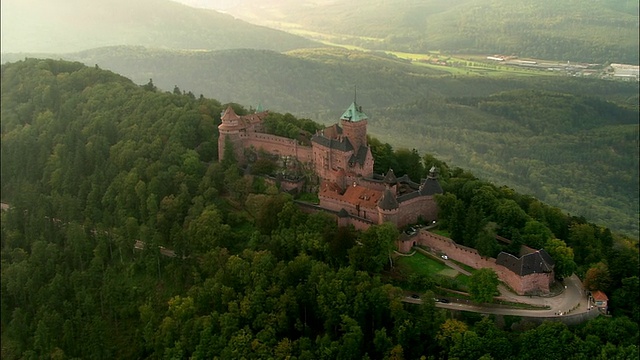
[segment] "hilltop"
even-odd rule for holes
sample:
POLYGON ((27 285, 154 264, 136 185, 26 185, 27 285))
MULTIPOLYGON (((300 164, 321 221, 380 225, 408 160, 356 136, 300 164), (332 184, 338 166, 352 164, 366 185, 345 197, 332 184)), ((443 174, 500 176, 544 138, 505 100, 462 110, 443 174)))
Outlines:
POLYGON ((1 5, 1 26, 2 52, 74 52, 103 46, 126 45, 138 45, 170 49, 219 49, 242 48, 267 49, 278 51, 317 46, 315 42, 301 37, 261 26, 253 25, 213 10, 197 9, 167 0, 104 0, 99 2, 74 0, 59 0, 55 1, 37 0, 27 2, 18 0, 4 0, 1 5))
MULTIPOLYGON (((559 358, 595 358, 603 352, 612 357, 637 358, 638 320, 638 240, 631 240, 509 189, 479 180, 461 168, 451 168, 430 155, 423 156, 369 139, 377 163, 414 171, 429 163, 438 168, 445 193, 438 201, 440 230, 483 253, 497 250, 496 237, 483 236, 494 230, 513 238, 512 244, 547 244, 559 275, 577 272, 592 289, 604 289, 610 296, 612 317, 600 317, 575 328, 553 321, 534 327, 513 316, 485 317, 461 313, 459 321, 434 301, 449 289, 474 291, 475 277, 432 276, 407 270, 401 261, 389 262, 398 229, 390 224, 374 225, 364 232, 337 226, 335 218, 322 211, 311 215, 300 210, 292 198, 259 176, 247 176, 230 157, 219 163, 217 142, 222 108, 244 116, 251 112, 237 104, 227 104, 176 89, 172 92, 161 91, 151 82, 141 85, 115 73, 76 62, 30 59, 2 66, 2 201, 12 205, 0 214, 1 249, 2 359, 44 356, 58 358, 286 358, 382 358, 396 353, 408 358, 458 356, 528 359, 544 357, 543 349, 555 348, 559 358), (419 298, 406 297, 405 288, 419 298), (400 270, 390 274, 392 265, 400 270)), ((272 112, 270 124, 293 135, 319 128, 315 123, 272 112)), ((496 104, 509 96, 492 98, 496 104)))
POLYGON ((638 2, 622 0, 583 1, 579 0, 556 1, 552 0, 529 1, 525 0, 456 0, 452 1, 420 0, 292 1, 265 2, 253 0, 245 0, 217 5, 230 13, 249 22, 281 29, 312 38, 336 43, 360 46, 365 48, 422 53, 433 51, 456 53, 504 54, 538 58, 602 63, 615 62, 638 64, 638 2))
MULTIPOLYGON (((151 77, 155 85, 164 90, 179 89, 229 102, 264 106, 273 111, 287 112, 329 124, 340 115, 339 111, 353 99, 354 85, 357 85, 359 102, 371 110, 370 132, 393 146, 411 148, 436 155, 453 165, 469 169, 481 177, 531 194, 572 214, 580 214, 628 234, 637 234, 638 189, 637 118, 637 84, 548 75, 500 77, 452 75, 440 70, 415 65, 383 53, 350 51, 342 49, 318 49, 296 50, 283 54, 270 51, 242 49, 217 51, 176 51, 130 47, 110 47, 70 54, 49 55, 83 62, 90 66, 97 65, 125 75, 139 84, 146 84, 151 77)), ((22 55, 5 55, 3 61, 21 59, 22 55)))

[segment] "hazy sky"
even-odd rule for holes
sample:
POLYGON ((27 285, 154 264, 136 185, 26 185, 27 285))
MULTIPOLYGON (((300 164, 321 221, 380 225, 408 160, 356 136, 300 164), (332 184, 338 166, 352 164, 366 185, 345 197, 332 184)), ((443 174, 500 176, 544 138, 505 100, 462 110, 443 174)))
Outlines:
POLYGON ((233 6, 238 4, 242 2, 242 0, 171 0, 173 1, 195 7, 222 10, 233 6))

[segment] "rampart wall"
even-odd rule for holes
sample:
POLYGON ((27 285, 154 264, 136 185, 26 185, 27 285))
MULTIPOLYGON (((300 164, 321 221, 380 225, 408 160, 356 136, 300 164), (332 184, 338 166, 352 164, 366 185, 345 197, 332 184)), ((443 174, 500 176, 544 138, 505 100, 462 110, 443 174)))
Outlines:
POLYGON ((437 219, 437 205, 431 196, 419 196, 409 200, 404 201, 399 204, 400 211, 398 213, 397 224, 401 227, 410 224, 416 223, 420 216, 427 221, 437 219))
POLYGON ((244 148, 252 146, 257 149, 262 149, 267 152, 284 156, 291 156, 296 158, 301 162, 310 162, 313 160, 312 153, 312 148, 309 146, 299 145, 297 140, 287 138, 279 136, 268 134, 251 132, 240 134, 240 138, 244 148))
POLYGON ((518 295, 548 293, 550 290, 549 286, 553 281, 553 273, 540 273, 521 276, 503 266, 499 265, 495 263, 495 258, 483 257, 475 249, 460 245, 450 239, 431 232, 422 231, 418 237, 418 244, 429 247, 434 251, 443 253, 452 259, 477 269, 484 268, 492 268, 496 273, 499 279, 513 289, 518 295))
POLYGON ((349 224, 353 225, 356 230, 364 230, 368 229, 371 225, 375 224, 371 221, 351 216, 347 218, 349 224))
POLYGON ((359 215, 353 204, 348 202, 330 198, 326 197, 320 196, 320 200, 321 206, 332 211, 339 212, 343 207, 350 215, 354 215, 377 223, 379 213, 377 208, 361 207, 359 215))

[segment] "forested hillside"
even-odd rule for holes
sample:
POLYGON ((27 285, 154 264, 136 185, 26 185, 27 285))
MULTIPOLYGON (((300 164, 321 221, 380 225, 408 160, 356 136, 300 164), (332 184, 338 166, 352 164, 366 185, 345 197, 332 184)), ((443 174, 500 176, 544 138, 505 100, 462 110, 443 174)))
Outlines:
POLYGON ((1 4, 1 26, 2 52, 64 52, 79 51, 103 46, 126 45, 138 45, 170 49, 224 49, 243 48, 266 49, 282 51, 313 46, 314 42, 295 35, 264 27, 253 25, 213 10, 196 9, 168 0, 139 0, 135 1, 115 0, 103 0, 96 2, 77 0, 33 0, 29 1, 15 0, 3 0, 1 4))
MULTIPOLYGON (((552 241, 563 252, 557 257, 588 278, 590 270, 611 295, 612 318, 599 317, 576 328, 553 322, 536 326, 514 317, 498 320, 465 314, 455 319, 434 305, 434 284, 423 287, 422 305, 403 304, 403 281, 389 277, 388 255, 398 230, 388 225, 375 226, 364 232, 337 228, 335 219, 322 213, 308 215, 299 210, 290 198, 258 177, 244 177, 232 159, 217 163, 217 126, 223 105, 219 102, 176 89, 172 92, 159 91, 152 81, 141 86, 112 72, 71 62, 33 59, 2 65, 1 152, 2 200, 11 206, 1 214, 1 333, 3 359, 42 358, 178 358, 375 359, 462 358, 526 359, 549 358, 635 359, 638 355, 638 310, 637 243, 505 188, 495 187, 427 155, 422 160, 416 152, 392 150, 391 146, 372 139, 376 157, 399 169, 422 169, 431 164, 440 167, 446 193, 440 201, 449 230, 464 237, 472 232, 451 226, 473 208, 477 219, 489 220, 521 242, 552 241)), ((247 112, 241 105, 232 104, 239 115, 247 112)), ((485 99, 464 106, 479 106, 485 99)))
MULTIPOLYGON (((333 49, 296 50, 285 54, 256 50, 235 50, 196 52, 152 50, 140 47, 109 47, 79 53, 53 56, 82 61, 91 66, 95 64, 126 75, 139 84, 147 83, 150 77, 160 89, 171 90, 175 87, 228 102, 234 101, 256 107, 259 103, 268 109, 311 118, 328 124, 334 122, 353 97, 355 84, 359 103, 364 104, 370 118, 370 132, 395 146, 402 146, 437 155, 451 164, 469 169, 481 177, 534 195, 573 214, 579 214, 617 230, 638 236, 638 155, 637 150, 638 84, 558 76, 482 77, 454 76, 430 68, 413 65, 389 55, 333 49)), ((20 60, 23 55, 5 56, 3 60, 20 60)))
POLYGON ((252 23, 262 24, 338 43, 356 45, 366 48, 423 53, 429 51, 440 51, 458 53, 500 54, 549 59, 603 63, 610 62, 638 64, 638 2, 625 0, 603 0, 595 1, 569 0, 565 1, 543 0, 536 1, 518 0, 458 0, 445 2, 436 0, 413 0, 299 1, 266 2, 250 0, 237 2, 237 6, 225 6, 225 10, 252 23))

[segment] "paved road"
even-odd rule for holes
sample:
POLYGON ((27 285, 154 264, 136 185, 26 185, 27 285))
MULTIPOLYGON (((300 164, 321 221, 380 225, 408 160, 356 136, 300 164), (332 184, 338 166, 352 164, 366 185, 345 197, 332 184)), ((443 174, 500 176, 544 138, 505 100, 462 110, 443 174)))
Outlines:
MULTIPOLYGON (((561 293, 554 296, 522 296, 514 293, 501 284, 498 288, 501 294, 497 299, 511 302, 546 307, 538 310, 522 309, 492 304, 482 305, 471 304, 468 300, 462 300, 451 297, 446 297, 451 303, 436 303, 436 307, 491 314, 512 315, 534 317, 560 317, 569 314, 592 311, 599 311, 595 308, 590 308, 590 303, 579 278, 575 274, 570 277, 564 279, 563 283, 565 288, 561 293)), ((450 260, 441 260, 448 266, 465 275, 470 275, 470 273, 460 267, 454 262, 450 260)), ((410 297, 412 293, 408 293, 403 302, 419 304, 423 300, 410 297)), ((438 256, 428 253, 422 249, 417 250, 421 252, 433 256, 438 256)))

